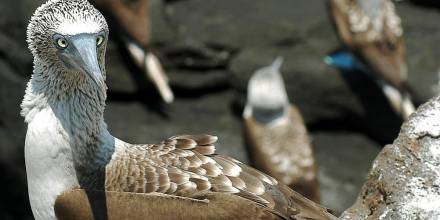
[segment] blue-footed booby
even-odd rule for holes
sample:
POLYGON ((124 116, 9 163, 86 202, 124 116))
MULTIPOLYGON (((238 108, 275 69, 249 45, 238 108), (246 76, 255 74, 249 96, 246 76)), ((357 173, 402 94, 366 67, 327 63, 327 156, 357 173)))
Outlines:
MULTIPOLYGON (((402 36, 403 32, 400 19, 395 10, 395 7, 391 0, 329 0, 329 9, 330 15, 333 20, 340 39, 356 56, 360 60, 364 70, 368 73, 373 73, 372 75, 377 81, 390 103, 392 108, 406 120, 415 109, 410 97, 407 81, 407 67, 405 59, 405 47, 402 36)), ((327 57, 326 62, 333 65, 332 57, 327 57)))
POLYGON ((253 162, 257 168, 276 178, 308 198, 318 202, 320 198, 319 193, 319 185, 317 179, 317 167, 313 153, 313 149, 311 145, 303 119, 299 111, 294 105, 290 104, 288 98, 280 71, 282 62, 282 58, 277 58, 271 65, 257 70, 252 76, 248 85, 247 103, 243 115, 246 138, 246 142, 249 146, 252 152, 253 162))
POLYGON ((174 99, 174 95, 169 85, 169 80, 160 61, 152 49, 151 42, 151 25, 149 7, 149 0, 132 0, 128 1, 114 0, 95 0, 94 2, 99 9, 105 12, 112 17, 113 22, 117 23, 117 27, 118 33, 128 52, 137 66, 146 73, 146 77, 151 81, 158 91, 163 100, 167 103, 171 103, 174 99))
MULTIPOLYGON (((169 138, 157 144, 129 144, 111 135, 104 120, 104 112, 106 97, 106 83, 105 54, 109 31, 105 18, 87 0, 49 0, 37 9, 30 20, 27 31, 27 41, 34 60, 33 74, 27 86, 22 104, 22 115, 28 125, 25 143, 25 158, 30 202, 35 219, 40 220, 55 220, 54 204, 58 196, 66 191, 77 188, 93 190, 105 190, 109 192, 127 192, 150 195, 157 198, 171 196, 178 198, 189 198, 193 195, 202 192, 215 192, 227 197, 238 196, 273 214, 281 219, 335 219, 325 209, 295 192, 273 178, 230 157, 216 154, 215 147, 217 137, 208 135, 182 135, 169 138)), ((156 202, 167 202, 158 198, 156 202)), ((207 212, 203 208, 198 212, 207 212)), ((243 207, 237 202, 236 207, 243 207)))

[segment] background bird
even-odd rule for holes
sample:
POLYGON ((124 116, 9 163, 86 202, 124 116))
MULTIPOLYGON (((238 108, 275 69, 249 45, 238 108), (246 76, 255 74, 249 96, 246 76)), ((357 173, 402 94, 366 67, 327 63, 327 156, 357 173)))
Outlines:
POLYGON ((252 160, 257 168, 269 174, 297 191, 308 198, 318 202, 320 197, 319 194, 319 186, 317 178, 317 165, 313 153, 313 149, 311 145, 303 119, 299 111, 295 106, 290 104, 288 98, 280 71, 283 59, 278 57, 271 65, 257 70, 250 79, 248 87, 248 94, 247 103, 243 114, 244 122, 244 128, 246 136, 246 143, 250 146, 252 160))
POLYGON ((34 59, 34 70, 22 103, 22 114, 28 126, 25 144, 25 158, 30 202, 35 219, 55 219, 54 204, 58 195, 65 191, 79 187, 87 189, 140 193, 159 193, 189 198, 197 193, 207 191, 220 193, 225 196, 236 195, 247 199, 271 213, 285 219, 333 219, 334 217, 323 208, 299 195, 274 179, 230 157, 215 154, 215 143, 218 137, 207 135, 182 135, 169 138, 158 144, 133 145, 113 137, 109 132, 103 116, 106 98, 105 69, 105 55, 108 36, 108 28, 104 17, 91 5, 85 0, 49 0, 35 11, 28 26, 27 40, 34 59))
MULTIPOLYGON (((391 104, 392 108, 404 118, 406 119, 415 109, 410 97, 407 81, 407 67, 405 59, 405 46, 402 38, 403 32, 400 19, 396 13, 394 5, 390 0, 329 0, 329 11, 341 40, 355 55, 360 61, 362 70, 368 73, 371 72, 391 104)), ((339 63, 331 56, 325 60, 330 64, 336 65, 339 63)))
POLYGON ((167 103, 171 103, 174 99, 174 95, 169 85, 169 80, 158 58, 155 54, 151 45, 151 25, 149 7, 149 0, 95 0, 94 2, 99 9, 109 16, 112 21, 120 39, 124 46, 127 50, 135 63, 141 70, 145 71, 147 77, 154 84, 163 100, 167 103))

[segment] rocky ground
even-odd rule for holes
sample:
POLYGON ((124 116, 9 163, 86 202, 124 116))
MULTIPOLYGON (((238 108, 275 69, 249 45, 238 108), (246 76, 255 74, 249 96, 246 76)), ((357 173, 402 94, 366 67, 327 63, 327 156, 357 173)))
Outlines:
MULTIPOLYGON (((384 144, 391 143, 398 133, 401 121, 392 111, 376 85, 366 75, 343 73, 323 63, 323 56, 338 48, 339 44, 327 15, 325 0, 280 0, 276 1, 232 0, 151 0, 153 19, 153 37, 156 47, 170 76, 172 87, 177 96, 175 103, 168 106, 161 104, 157 94, 126 58, 126 54, 112 40, 107 58, 109 97, 106 118, 112 134, 133 143, 156 142, 173 134, 190 133, 210 133, 220 136, 218 151, 249 162, 242 135, 241 114, 247 80, 255 69, 268 64, 277 56, 284 56, 285 63, 282 69, 290 99, 301 110, 311 134, 320 166, 319 177, 321 184, 322 204, 340 213, 353 203, 365 178, 371 162, 384 144)), ((32 58, 25 45, 25 29, 32 12, 43 0, 1 0, 0 8, 0 173, 2 177, 0 199, 0 219, 31 219, 27 197, 23 156, 23 146, 26 128, 19 114, 19 107, 32 67, 32 58)), ((437 8, 418 6, 405 1, 397 3, 398 12, 402 17, 407 48, 410 84, 421 104, 436 93, 438 61, 440 53, 440 24, 440 13, 437 8)))

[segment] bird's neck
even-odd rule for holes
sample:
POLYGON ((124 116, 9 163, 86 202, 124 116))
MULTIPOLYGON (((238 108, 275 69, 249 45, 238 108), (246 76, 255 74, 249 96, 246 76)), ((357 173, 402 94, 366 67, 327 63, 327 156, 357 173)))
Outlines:
POLYGON ((265 124, 275 124, 285 118, 288 114, 289 105, 264 107, 260 106, 252 106, 248 104, 245 108, 244 115, 246 117, 251 117, 253 118, 260 123, 265 124))
POLYGON ((102 155, 102 151, 108 147, 106 142, 111 136, 108 132, 103 117, 106 95, 106 87, 100 88, 90 79, 83 73, 75 73, 57 70, 59 68, 49 67, 39 64, 35 64, 34 73, 28 84, 22 106, 22 114, 28 124, 41 110, 48 110, 52 112, 60 126, 61 134, 66 135, 72 150, 74 161, 81 166, 87 166, 102 155))

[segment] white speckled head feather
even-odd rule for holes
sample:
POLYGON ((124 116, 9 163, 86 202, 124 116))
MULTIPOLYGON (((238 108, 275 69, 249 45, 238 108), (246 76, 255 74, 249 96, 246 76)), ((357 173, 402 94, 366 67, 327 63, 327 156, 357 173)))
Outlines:
POLYGON ((38 8, 33 15, 28 26, 27 33, 27 41, 29 45, 29 48, 34 56, 38 56, 42 51, 46 51, 53 46, 47 43, 52 41, 47 39, 55 33, 66 35, 73 35, 83 33, 96 33, 100 31, 108 32, 108 26, 105 19, 99 11, 95 8, 86 0, 50 0, 38 8))

